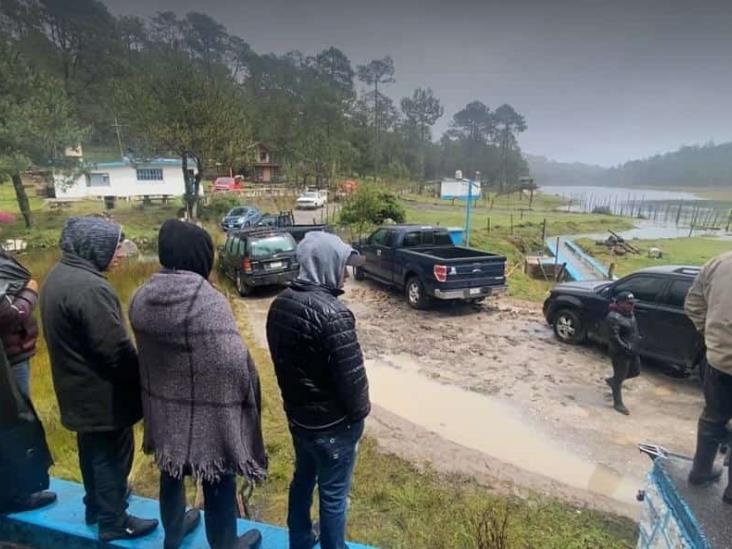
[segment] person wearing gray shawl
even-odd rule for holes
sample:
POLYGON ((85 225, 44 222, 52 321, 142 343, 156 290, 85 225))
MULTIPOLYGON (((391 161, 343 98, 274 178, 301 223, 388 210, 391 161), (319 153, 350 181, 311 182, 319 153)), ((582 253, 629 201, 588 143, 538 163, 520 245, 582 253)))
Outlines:
POLYGON ((129 315, 138 346, 144 419, 144 452, 152 454, 160 470, 160 502, 166 549, 180 546, 185 535, 195 528, 199 520, 198 510, 185 511, 184 477, 189 475, 203 482, 206 538, 214 549, 257 547, 261 540, 260 532, 253 530, 236 539, 236 474, 254 482, 265 477, 267 461, 261 429, 261 402, 259 380, 254 362, 240 336, 230 304, 208 281, 214 258, 213 242, 205 230, 185 222, 170 220, 164 223, 159 234, 159 258, 163 268, 138 289, 131 301, 129 315))

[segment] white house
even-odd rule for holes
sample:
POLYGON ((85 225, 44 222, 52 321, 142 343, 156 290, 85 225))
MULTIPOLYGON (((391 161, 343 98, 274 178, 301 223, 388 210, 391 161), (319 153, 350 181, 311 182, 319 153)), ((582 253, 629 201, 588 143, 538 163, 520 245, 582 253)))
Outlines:
MULTIPOLYGON (((118 161, 96 163, 87 165, 83 173, 70 178, 59 174, 54 176, 55 195, 57 199, 77 199, 110 196, 121 197, 168 196, 182 196, 185 192, 185 183, 182 171, 182 160, 173 158, 159 158, 138 161, 125 158, 118 161)), ((192 160, 188 166, 195 174, 195 164, 192 160)))
POLYGON ((467 200, 471 183, 472 185, 472 190, 471 197, 474 199, 479 199, 481 195, 481 187, 479 182, 465 179, 458 180, 452 179, 446 179, 441 182, 440 193, 440 198, 443 199, 454 199, 452 198, 467 200))

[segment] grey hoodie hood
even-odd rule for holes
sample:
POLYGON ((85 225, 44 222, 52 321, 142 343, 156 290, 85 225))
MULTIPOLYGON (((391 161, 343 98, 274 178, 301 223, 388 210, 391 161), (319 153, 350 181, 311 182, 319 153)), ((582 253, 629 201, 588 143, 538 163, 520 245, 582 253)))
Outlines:
POLYGON ((354 251, 352 247, 346 244, 336 235, 320 231, 312 231, 307 233, 297 248, 297 258, 300 265, 298 280, 309 283, 323 286, 331 290, 337 290, 342 286, 346 262, 354 251))
POLYGON ((121 238, 122 231, 119 225, 101 218, 93 217, 72 217, 67 219, 62 231, 59 244, 60 248, 65 255, 82 259, 100 271, 104 271, 109 267, 121 238))

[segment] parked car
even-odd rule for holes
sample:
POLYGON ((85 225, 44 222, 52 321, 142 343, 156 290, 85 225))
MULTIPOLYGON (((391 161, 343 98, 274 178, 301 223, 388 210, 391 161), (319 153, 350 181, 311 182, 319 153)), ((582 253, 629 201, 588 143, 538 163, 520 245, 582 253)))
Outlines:
POLYGON ((426 308, 433 298, 443 300, 461 300, 478 301, 488 296, 505 291, 506 286, 505 269, 506 258, 499 255, 454 245, 446 228, 411 225, 392 225, 379 228, 364 241, 354 244, 355 248, 366 257, 366 264, 355 269, 355 278, 360 279, 369 278, 403 290, 410 306, 419 309, 426 308))
POLYGON ((225 244, 219 248, 219 268, 223 275, 232 280, 241 296, 249 296, 255 287, 278 285, 287 285, 297 277, 299 270, 299 265, 296 258, 296 242, 289 233, 275 229, 263 228, 250 228, 229 233, 225 244))
POLYGON ((660 266, 640 270, 616 281, 595 281, 573 282, 556 285, 544 303, 543 309, 546 320, 553 328, 558 339, 566 343, 579 344, 589 340, 606 345, 608 341, 608 332, 605 320, 609 306, 614 296, 623 291, 631 291, 637 300, 635 311, 642 339, 640 352, 642 357, 658 360, 686 371, 696 367, 703 356, 703 341, 686 315, 683 308, 686 295, 699 271, 699 267, 685 266, 660 266))
POLYGON ((235 191, 242 190, 244 186, 242 179, 239 175, 235 177, 217 177, 214 182, 213 187, 213 192, 218 192, 235 191))
POLYGON ((315 209, 324 207, 327 202, 327 191, 321 190, 316 190, 314 191, 307 191, 300 195, 296 201, 297 208, 302 209, 315 209))
POLYGON ((220 224, 221 228, 225 231, 240 229, 245 227, 254 226, 259 222, 262 217, 261 212, 256 208, 252 206, 239 206, 230 210, 222 219, 220 224))
POLYGON ((304 238, 305 234, 312 231, 322 231, 331 232, 331 226, 326 224, 295 224, 294 216, 291 210, 282 211, 278 214, 264 214, 257 224, 259 226, 275 227, 289 232, 298 242, 304 238))

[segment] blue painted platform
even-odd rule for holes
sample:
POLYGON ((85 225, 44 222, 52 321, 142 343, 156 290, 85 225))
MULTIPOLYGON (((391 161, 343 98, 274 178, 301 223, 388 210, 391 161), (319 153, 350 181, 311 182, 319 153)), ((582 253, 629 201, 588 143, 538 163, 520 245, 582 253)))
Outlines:
MULTIPOLYGON (((97 526, 87 526, 84 520, 83 487, 77 483, 55 479, 51 479, 50 489, 58 494, 58 501, 54 504, 38 510, 4 516, 0 516, 0 540, 11 541, 38 549, 54 549, 60 547, 67 549, 98 547, 97 526)), ((262 535, 261 549, 288 549, 288 535, 286 529, 268 524, 239 519, 238 524, 238 531, 240 535, 251 529, 258 529, 262 535)), ((161 524, 151 535, 131 541, 117 541, 107 545, 114 547, 138 548, 163 548, 164 532, 161 524)), ((133 495, 129 500, 129 512, 134 515, 146 518, 160 518, 158 501, 133 495)), ((200 525, 192 535, 186 537, 182 549, 204 549, 209 547, 205 535, 204 523, 200 525)), ((349 549, 374 549, 364 545, 349 543, 349 549)), ((202 513, 204 522, 206 514, 202 513)))

